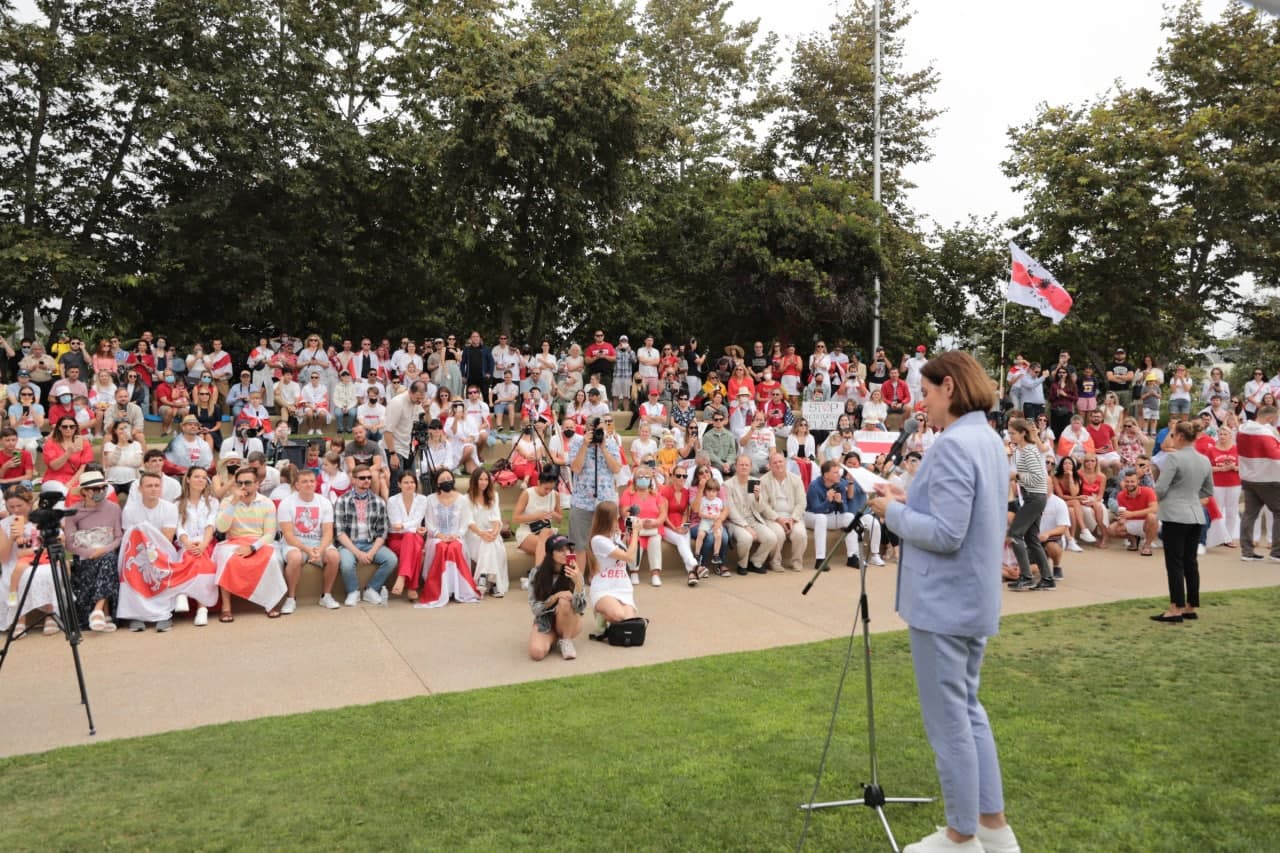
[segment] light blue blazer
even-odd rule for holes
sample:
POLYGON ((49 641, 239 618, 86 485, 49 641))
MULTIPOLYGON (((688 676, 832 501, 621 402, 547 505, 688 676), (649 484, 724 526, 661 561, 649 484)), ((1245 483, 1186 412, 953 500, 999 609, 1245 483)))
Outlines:
POLYGON ((906 503, 890 503, 886 512, 887 525, 902 539, 895 609, 911 627, 935 633, 982 638, 998 633, 1002 590, 1001 561, 1007 525, 1009 466, 1000 436, 988 425, 984 412, 971 412, 957 419, 943 431, 928 452, 911 483, 906 503))

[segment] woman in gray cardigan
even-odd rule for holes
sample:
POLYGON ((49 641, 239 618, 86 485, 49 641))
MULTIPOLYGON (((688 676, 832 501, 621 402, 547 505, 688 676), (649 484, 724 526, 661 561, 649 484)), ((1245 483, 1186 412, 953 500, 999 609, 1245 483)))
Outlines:
POLYGON ((1207 521, 1202 502, 1213 495, 1212 468, 1207 458, 1195 449, 1194 444, 1201 425, 1184 420, 1169 431, 1161 449, 1166 453, 1155 488, 1159 503, 1158 510, 1171 603, 1163 613, 1150 617, 1156 622, 1181 623, 1185 620, 1198 618, 1195 608, 1199 606, 1199 579, 1197 549, 1201 527, 1207 521))

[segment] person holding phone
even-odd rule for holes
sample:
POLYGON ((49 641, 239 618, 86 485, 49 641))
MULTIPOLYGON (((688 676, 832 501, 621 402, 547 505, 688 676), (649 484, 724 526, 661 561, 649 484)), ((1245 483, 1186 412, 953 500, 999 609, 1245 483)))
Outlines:
POLYGON ((529 643, 530 658, 537 661, 545 658, 553 646, 557 647, 565 661, 577 657, 573 640, 581 631, 581 620, 586 608, 587 598, 571 540, 565 535, 554 535, 547 541, 544 557, 530 573, 528 580, 529 602, 534 618, 529 643))

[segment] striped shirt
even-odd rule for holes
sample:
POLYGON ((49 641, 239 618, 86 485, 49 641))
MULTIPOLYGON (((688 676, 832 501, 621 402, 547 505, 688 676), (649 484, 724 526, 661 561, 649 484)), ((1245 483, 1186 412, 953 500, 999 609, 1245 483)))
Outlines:
POLYGON ((1032 444, 1024 444, 1015 451, 1015 461, 1019 485, 1024 493, 1037 494, 1048 494, 1048 481, 1043 454, 1032 444))
POLYGON ((270 545, 275 538, 277 528, 276 517, 277 512, 274 504, 270 499, 256 494, 253 503, 247 504, 233 500, 224 500, 219 509, 215 521, 217 531, 225 533, 228 540, 247 538, 257 539, 258 546, 270 545))

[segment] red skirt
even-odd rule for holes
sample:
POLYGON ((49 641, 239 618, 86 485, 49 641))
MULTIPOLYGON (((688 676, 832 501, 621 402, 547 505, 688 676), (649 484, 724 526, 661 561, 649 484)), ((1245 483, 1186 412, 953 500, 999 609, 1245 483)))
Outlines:
POLYGON ((422 559, 424 547, 424 541, 421 535, 415 532, 403 533, 390 533, 386 546, 398 556, 398 575, 406 578, 406 588, 413 590, 418 589, 422 576, 422 559))

